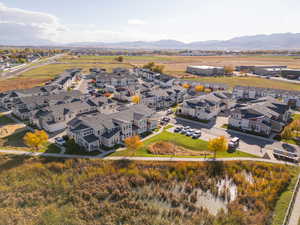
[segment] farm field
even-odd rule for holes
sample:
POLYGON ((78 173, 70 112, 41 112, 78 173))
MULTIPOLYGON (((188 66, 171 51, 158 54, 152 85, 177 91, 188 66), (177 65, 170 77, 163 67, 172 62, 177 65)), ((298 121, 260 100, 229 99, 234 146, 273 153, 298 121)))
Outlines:
MULTIPOLYGON (((171 162, 167 163, 155 162, 110 161, 79 159, 34 158, 26 156, 16 156, 0 155, 0 206, 2 210, 0 212, 1 224, 14 225, 67 224, 71 225, 90 224, 138 224, 153 225, 177 224, 196 225, 200 221, 207 225, 258 225, 276 225, 280 223, 272 223, 277 218, 278 210, 278 204, 282 201, 290 202, 290 195, 285 194, 298 172, 296 168, 280 165, 274 165, 266 163, 234 162, 189 163, 183 162, 171 162)), ((286 208, 282 208, 283 215, 286 208)))
POLYGON ((82 68, 84 72, 87 72, 89 68, 96 67, 106 68, 109 72, 113 67, 125 67, 130 68, 134 66, 141 66, 149 62, 154 62, 157 64, 165 66, 164 73, 180 78, 186 78, 206 82, 218 82, 227 84, 231 87, 235 85, 247 85, 261 87, 270 87, 291 90, 300 90, 300 85, 278 81, 252 77, 219 77, 215 78, 205 77, 196 77, 186 73, 185 72, 186 67, 191 64, 198 65, 227 66, 250 65, 286 65, 292 68, 300 68, 300 58, 287 56, 212 56, 172 56, 155 55, 151 56, 124 56, 124 63, 119 63, 115 61, 116 56, 83 56, 79 57, 71 56, 65 56, 58 59, 56 64, 47 65, 27 71, 16 78, 13 78, 5 80, 0 80, 0 92, 8 90, 24 88, 29 88, 34 86, 41 85, 61 73, 66 69, 75 68, 82 68))

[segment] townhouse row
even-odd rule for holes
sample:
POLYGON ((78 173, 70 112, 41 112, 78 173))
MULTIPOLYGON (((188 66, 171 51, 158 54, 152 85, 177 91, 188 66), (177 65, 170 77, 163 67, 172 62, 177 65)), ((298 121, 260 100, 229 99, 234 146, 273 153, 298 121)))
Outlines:
POLYGON ((91 114, 79 116, 69 122, 67 132, 68 136, 74 139, 76 143, 83 147, 88 151, 98 150, 104 147, 107 148, 112 148, 116 145, 122 143, 127 138, 136 135, 141 135, 147 132, 150 132, 157 128, 157 118, 154 117, 155 113, 156 112, 141 104, 137 104, 125 108, 121 111, 110 114, 105 114, 98 112, 91 114))

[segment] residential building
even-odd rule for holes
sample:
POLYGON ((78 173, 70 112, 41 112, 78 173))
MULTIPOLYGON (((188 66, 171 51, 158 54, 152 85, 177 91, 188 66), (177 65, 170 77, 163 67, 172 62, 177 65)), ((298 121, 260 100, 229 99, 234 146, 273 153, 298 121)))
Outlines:
POLYGON ((180 86, 172 86, 174 87, 168 89, 156 88, 152 90, 146 91, 141 93, 141 103, 146 105, 150 108, 157 110, 166 109, 175 105, 179 103, 182 103, 185 98, 187 91, 187 90, 180 86))
POLYGON ((288 104, 279 101, 271 97, 265 97, 253 101, 244 106, 237 108, 231 112, 228 123, 229 127, 252 133, 258 134, 266 136, 270 136, 272 132, 277 133, 281 132, 284 127, 288 122, 291 114, 289 108, 288 104))
POLYGON ((37 110, 31 113, 30 122, 35 125, 40 129, 43 129, 50 133, 55 132, 62 130, 66 128, 68 122, 81 114, 90 113, 96 111, 96 107, 84 102, 78 101, 65 104, 59 104, 46 107, 37 110))
POLYGON ((64 90, 66 90, 70 87, 71 87, 73 82, 80 79, 81 75, 81 69, 69 69, 71 70, 67 70, 62 74, 60 75, 51 82, 51 85, 55 85, 64 90))
POLYGON ((49 85, 45 86, 39 86, 31 88, 25 89, 21 89, 9 91, 4 92, 0 93, 0 107, 7 109, 11 109, 14 104, 13 103, 15 100, 21 98, 26 97, 45 96, 51 94, 56 94, 61 92, 62 91, 58 89, 58 86, 52 85, 49 85))
POLYGON ((113 73, 108 73, 102 70, 99 70, 101 71, 95 73, 96 81, 96 85, 99 87, 105 87, 106 85, 110 85, 116 87, 125 87, 129 85, 133 85, 137 83, 137 78, 134 74, 134 73, 125 68, 115 68, 113 71, 113 73))
POLYGON ((178 110, 177 108, 177 114, 180 115, 192 118, 199 120, 208 121, 214 120, 219 114, 219 113, 228 111, 230 109, 235 106, 235 101, 230 97, 232 97, 230 93, 224 92, 214 92, 212 93, 203 95, 195 98, 189 99, 184 101, 182 105, 178 110))
POLYGON ((243 100, 252 99, 256 99, 262 97, 266 97, 268 96, 279 99, 282 99, 284 103, 288 104, 292 107, 298 109, 300 108, 300 91, 291 91, 279 89, 267 88, 254 87, 244 86, 235 86, 233 90, 233 94, 234 98, 243 100))
POLYGON ((65 104, 77 101, 80 101, 83 97, 81 92, 76 90, 77 91, 71 91, 65 92, 65 91, 55 94, 51 94, 38 96, 22 97, 15 98, 11 101, 12 107, 11 106, 12 112, 13 114, 20 118, 24 120, 28 120, 30 118, 31 114, 32 111, 46 107, 61 104, 65 104))
POLYGON ((98 150, 102 147, 111 148, 120 143, 126 138, 136 135, 140 135, 146 132, 154 130, 157 126, 157 120, 153 119, 154 111, 145 106, 140 104, 123 109, 122 111, 111 114, 94 113, 94 114, 80 116, 74 119, 68 123, 68 127, 67 132, 70 137, 74 139, 76 143, 84 147, 88 151, 98 150))

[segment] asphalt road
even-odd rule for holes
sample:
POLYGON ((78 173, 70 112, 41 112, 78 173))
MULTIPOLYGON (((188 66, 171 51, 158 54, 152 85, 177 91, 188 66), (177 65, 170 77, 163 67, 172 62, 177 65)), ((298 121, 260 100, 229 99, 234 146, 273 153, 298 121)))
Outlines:
POLYGON ((44 60, 32 63, 29 63, 28 65, 17 70, 15 70, 11 72, 5 72, 1 74, 1 78, 12 78, 20 75, 25 72, 33 69, 36 68, 47 65, 54 63, 56 62, 54 60, 62 56, 64 54, 58 54, 60 55, 56 55, 44 60), (29 66, 32 64, 36 64, 34 63, 38 63, 40 64, 33 66, 29 66))

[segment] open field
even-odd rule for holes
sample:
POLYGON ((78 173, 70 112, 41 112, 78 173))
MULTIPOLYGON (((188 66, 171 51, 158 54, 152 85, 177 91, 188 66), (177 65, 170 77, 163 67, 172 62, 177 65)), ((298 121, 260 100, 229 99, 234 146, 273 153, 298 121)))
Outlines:
MULTIPOLYGON (((148 150, 148 146, 154 143, 164 141, 169 142, 190 150, 197 151, 208 151, 207 146, 208 143, 206 141, 198 139, 193 139, 184 135, 176 133, 171 133, 167 131, 164 131, 159 134, 152 137, 143 142, 144 145, 134 153, 131 152, 127 150, 124 150, 113 153, 111 156, 132 156, 155 157, 159 156, 160 157, 173 157, 171 156, 177 157, 173 155, 158 155, 150 154, 148 150)), ((255 157, 253 155, 238 151, 237 151, 233 153, 223 152, 217 152, 216 156, 219 158, 228 157, 255 157)), ((212 154, 208 156, 182 156, 182 155, 179 157, 205 157, 209 158, 213 157, 213 154, 212 154)))
POLYGON ((266 88, 272 88, 288 90, 300 91, 300 85, 291 83, 284 82, 273 80, 255 77, 198 77, 196 78, 190 78, 187 80, 192 80, 204 82, 210 82, 223 83, 227 85, 231 88, 237 85, 246 86, 252 86, 266 88))
MULTIPOLYGON (((263 87, 270 87, 289 90, 296 90, 300 91, 300 85, 278 81, 254 77, 200 77, 192 76, 185 72, 187 66, 192 64, 199 65, 224 66, 254 65, 286 65, 292 68, 300 68, 300 58, 289 56, 239 56, 241 57, 233 56, 161 56, 157 55, 155 56, 124 56, 124 63, 128 63, 137 66, 141 66, 151 61, 165 66, 165 73, 179 78, 186 77, 194 77, 195 80, 206 82, 215 82, 224 83, 231 87, 237 85, 263 87)), ((82 56, 79 58, 74 57, 70 60, 71 56, 67 56, 59 60, 62 62, 99 62, 114 63, 116 56, 82 56)), ((103 65, 97 65, 101 67, 103 65)))
POLYGON ((88 69, 95 67, 100 67, 105 68, 109 71, 116 67, 124 67, 131 68, 130 64, 124 63, 120 64, 116 63, 108 64, 95 64, 91 63, 83 64, 73 64, 51 64, 40 67, 27 71, 23 73, 19 76, 15 78, 0 80, 0 92, 10 90, 16 89, 29 88, 40 85, 52 79, 63 72, 67 69, 78 68, 82 68, 84 73, 88 73, 88 69))
POLYGON ((235 85, 244 85, 262 87, 270 87, 291 90, 300 90, 300 85, 278 81, 252 77, 221 77, 217 78, 203 77, 196 77, 185 73, 186 67, 191 64, 198 65, 227 66, 250 65, 287 65, 292 68, 300 68, 300 58, 287 56, 243 56, 239 57, 235 56, 164 56, 156 55, 152 56, 124 56, 124 63, 118 63, 114 60, 117 56, 83 56, 79 57, 69 56, 65 56, 59 59, 57 64, 53 64, 47 65, 30 70, 23 73, 19 77, 0 81, 0 92, 8 90, 24 88, 28 88, 42 84, 61 73, 66 69, 75 68, 82 68, 83 72, 87 72, 89 68, 96 67, 106 68, 109 72, 113 67, 125 67, 129 68, 133 66, 141 66, 152 61, 158 64, 165 66, 165 73, 181 78, 184 77, 192 77, 197 80, 207 82, 218 82, 227 84, 231 87, 235 85))
MULTIPOLYGON (((1 224, 10 225, 17 225, 66 224, 70 225, 91 224, 105 225, 110 224, 132 224, 157 225, 176 224, 195 225, 201 223, 208 225, 269 225, 276 214, 277 203, 281 200, 281 196, 286 190, 296 173, 296 168, 280 165, 274 165, 266 163, 240 162, 221 162, 199 163, 174 162, 170 163, 149 162, 111 161, 77 159, 31 158, 33 157, 0 155, 0 212, 1 224)), ((284 198, 288 203, 291 198, 284 198)))

